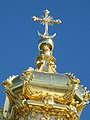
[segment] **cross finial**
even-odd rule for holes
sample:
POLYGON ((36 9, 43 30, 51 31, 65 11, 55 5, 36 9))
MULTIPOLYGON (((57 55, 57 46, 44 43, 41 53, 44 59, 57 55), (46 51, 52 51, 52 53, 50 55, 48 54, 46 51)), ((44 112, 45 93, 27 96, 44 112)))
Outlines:
POLYGON ((41 23, 41 24, 45 25, 45 31, 43 36, 42 34, 38 32, 38 35, 43 38, 53 38, 56 34, 57 33, 53 34, 55 35, 49 36, 48 31, 48 27, 49 25, 53 25, 53 23, 60 24, 61 22, 62 21, 58 19, 56 20, 52 20, 54 19, 50 16, 49 15, 50 11, 47 10, 47 9, 42 12, 44 12, 44 16, 43 16, 40 18, 39 18, 35 16, 34 16, 31 18, 35 21, 40 21, 41 23))

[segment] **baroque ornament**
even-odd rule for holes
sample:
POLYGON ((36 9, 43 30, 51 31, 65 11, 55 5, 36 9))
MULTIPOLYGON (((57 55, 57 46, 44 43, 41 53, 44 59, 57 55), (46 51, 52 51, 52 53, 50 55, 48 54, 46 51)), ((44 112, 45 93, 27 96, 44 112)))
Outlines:
POLYGON ((81 113, 83 109, 89 102, 90 97, 90 93, 86 88, 81 85, 80 84, 80 80, 76 78, 73 74, 69 73, 65 73, 61 74, 56 71, 55 59, 52 54, 52 52, 54 48, 54 44, 52 39, 56 34, 50 36, 48 32, 48 25, 52 25, 54 23, 60 24, 62 20, 53 20, 53 18, 48 14, 51 13, 47 10, 44 10, 44 14, 45 15, 40 18, 35 16, 31 18, 35 21, 40 21, 44 26, 45 24, 45 31, 43 35, 39 32, 38 33, 41 39, 40 40, 38 44, 38 48, 40 52, 40 53, 36 58, 35 65, 36 63, 36 68, 34 69, 30 67, 27 70, 23 71, 21 75, 9 77, 8 79, 2 82, 2 85, 4 85, 4 89, 6 93, 6 98, 3 109, 0 109, 0 120, 79 120, 81 113))

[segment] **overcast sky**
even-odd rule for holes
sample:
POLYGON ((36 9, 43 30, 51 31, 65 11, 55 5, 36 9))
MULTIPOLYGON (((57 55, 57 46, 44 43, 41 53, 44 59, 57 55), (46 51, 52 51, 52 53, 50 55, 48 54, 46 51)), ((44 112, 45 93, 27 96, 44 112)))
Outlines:
MULTIPOLYGON (((42 16, 43 12, 42 11, 46 9, 50 10, 50 14, 54 19, 58 19, 58 18, 62 20, 62 24, 58 25, 50 26, 49 31, 50 35, 51 35, 56 32, 58 34, 57 35, 54 39, 55 47, 53 53, 53 55, 56 59, 57 71, 60 73, 70 72, 75 74, 76 77, 80 79, 81 83, 85 86, 87 86, 90 91, 90 0, 45 0, 47 1, 41 0, 0 0, 0 83, 8 77, 8 76, 13 75, 21 74, 23 70, 28 69, 26 68, 31 67, 35 68, 34 62, 36 57, 39 53, 37 45, 40 38, 37 34, 38 29, 42 34, 44 31, 44 27, 37 22, 31 21, 31 17, 35 15, 38 16, 42 16)), ((90 118, 90 103, 84 110, 83 114, 82 112, 81 120, 89 120, 90 118)), ((0 106, 3 106, 4 101, 5 97, 5 93, 3 92, 3 88, 4 87, 0 86, 0 106)))

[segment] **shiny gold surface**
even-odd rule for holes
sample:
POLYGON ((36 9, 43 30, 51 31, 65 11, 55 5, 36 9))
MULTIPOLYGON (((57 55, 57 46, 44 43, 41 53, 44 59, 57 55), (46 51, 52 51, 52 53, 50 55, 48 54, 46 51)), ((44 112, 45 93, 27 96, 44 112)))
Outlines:
POLYGON ((48 31, 48 25, 53 23, 57 23, 58 24, 62 22, 59 20, 53 20, 53 18, 49 16, 48 17, 49 11, 47 10, 44 11, 45 16, 40 18, 34 16, 33 19, 35 21, 39 21, 44 24, 45 24, 45 31, 44 35, 43 35, 39 33, 40 37, 44 38, 40 40, 39 43, 38 47, 40 51, 39 55, 36 59, 36 68, 29 67, 27 70, 23 71, 21 75, 17 76, 11 76, 1 83, 4 85, 4 90, 6 93, 6 98, 3 109, 0 109, 0 119, 3 120, 79 120, 81 113, 83 109, 89 102, 90 97, 90 93, 86 88, 81 85, 80 84, 80 80, 76 78, 73 74, 69 73, 60 74, 56 72, 55 58, 52 55, 52 51, 54 47, 54 44, 51 38, 55 37, 53 36, 49 36, 48 31))
MULTIPOLYGON (((44 116, 39 119, 45 118, 45 114, 47 117, 48 115, 52 117, 53 115, 55 118, 55 120, 57 120, 60 118, 62 118, 64 120, 78 120, 79 118, 79 116, 82 110, 86 105, 87 104, 89 99, 89 95, 90 95, 86 88, 82 87, 80 87, 84 92, 82 95, 82 99, 80 100, 78 98, 76 92, 79 86, 79 82, 80 82, 74 75, 70 73, 62 74, 63 75, 58 74, 38 72, 32 68, 28 68, 30 69, 25 70, 19 78, 18 76, 18 84, 19 82, 21 85, 21 88, 17 83, 17 86, 15 82, 17 77, 12 80, 11 83, 14 83, 12 87, 5 84, 5 92, 6 92, 10 102, 9 110, 7 116, 8 120, 19 120, 19 118, 23 115, 25 120, 30 114, 29 118, 32 114, 34 114, 33 120, 36 119, 39 114, 41 114, 44 116), (60 80, 60 78, 62 82, 61 82, 62 85, 56 83, 60 81, 56 81, 55 85, 54 83, 53 85, 53 77, 57 76, 56 77, 56 79, 60 80), (47 76, 47 82, 44 78, 44 76, 47 76), (52 76, 52 82, 50 79, 51 77, 49 76, 52 76), (63 78, 65 79, 64 84, 63 82, 63 78), (22 84, 20 83, 19 81, 23 82, 22 83, 22 84), (16 85, 17 87, 15 88, 14 86, 16 85), (40 77, 41 79, 41 80, 39 79, 40 77), (47 83, 48 81, 48 85, 47 83), (36 113, 36 117, 35 115, 36 113)), ((50 120, 54 120, 52 119, 50 118, 50 120)))

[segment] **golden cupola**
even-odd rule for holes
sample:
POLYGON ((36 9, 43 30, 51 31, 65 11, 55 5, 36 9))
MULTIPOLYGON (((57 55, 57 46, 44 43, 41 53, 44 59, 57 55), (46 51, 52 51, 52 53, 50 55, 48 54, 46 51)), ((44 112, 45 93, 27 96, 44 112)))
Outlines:
POLYGON ((15 76, 11 76, 6 80, 1 83, 4 85, 4 89, 6 93, 6 97, 3 109, 0 112, 1 120, 79 120, 81 113, 83 109, 89 101, 90 97, 90 93, 87 89, 87 88, 80 84, 80 80, 76 78, 73 74, 69 73, 64 73, 62 74, 57 72, 56 69, 55 61, 56 61, 52 54, 52 52, 54 48, 54 43, 52 39, 53 39, 56 34, 56 33, 50 36, 48 32, 48 25, 51 25, 55 23, 57 24, 61 23, 61 20, 55 20, 50 16, 49 15, 49 11, 47 10, 43 10, 44 14, 45 15, 40 18, 39 18, 35 16, 31 18, 35 21, 40 21, 44 26, 45 24, 45 31, 42 35, 39 31, 38 34, 40 36, 40 40, 38 44, 38 48, 40 52, 39 54, 36 58, 35 65, 36 63, 36 67, 34 70, 31 66, 20 75, 15 76))

